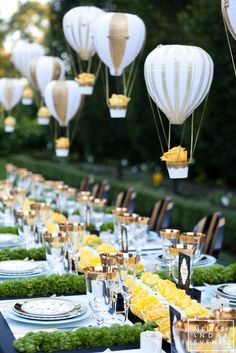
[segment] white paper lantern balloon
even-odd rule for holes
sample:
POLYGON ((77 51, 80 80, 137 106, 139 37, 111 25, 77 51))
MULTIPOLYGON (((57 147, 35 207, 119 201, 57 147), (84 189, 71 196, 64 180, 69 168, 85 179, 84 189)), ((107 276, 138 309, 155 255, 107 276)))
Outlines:
POLYGON ((143 46, 146 32, 144 22, 136 15, 124 13, 106 13, 99 17, 94 26, 94 45, 97 53, 100 58, 109 68, 111 76, 121 76, 125 68, 135 60, 143 46))
POLYGON ((29 63, 33 58, 37 58, 43 55, 44 55, 44 50, 42 46, 36 43, 30 43, 23 41, 19 41, 13 49, 12 52, 12 60, 15 66, 20 72, 20 73, 28 79, 29 79, 29 73, 28 69, 29 63))
POLYGON ((93 25, 97 18, 102 15, 104 11, 96 7, 92 6, 80 6, 74 8, 70 10, 64 15, 63 22, 63 31, 66 39, 69 44, 75 51, 78 55, 81 60, 88 60, 95 54, 95 50, 92 37, 93 31, 93 25))
POLYGON ((71 80, 65 81, 53 81, 48 84, 47 85, 44 92, 44 98, 48 109, 54 118, 59 122, 60 126, 64 126, 64 127, 68 126, 69 121, 73 118, 76 113, 77 112, 81 102, 81 96, 79 87, 76 82, 71 80))
POLYGON ((208 93, 212 82, 214 67, 213 62, 209 54, 199 47, 179 45, 160 45, 150 53, 146 59, 144 70, 147 89, 153 100, 166 116, 171 124, 182 124, 200 104, 204 99, 208 93))
POLYGON ((228 29, 235 40, 236 40, 236 1, 234 0, 221 0, 221 6, 223 17, 228 28, 228 29))
POLYGON ((6 78, 2 78, 1 80, 0 78, 0 101, 3 106, 5 110, 9 112, 12 109, 18 104, 21 99, 22 95, 23 87, 22 81, 19 79, 6 78))
POLYGON ((43 97, 44 90, 47 84, 51 81, 56 80, 60 80, 64 79, 65 71, 65 67, 63 62, 60 58, 51 56, 41 56, 41 57, 31 60, 29 67, 30 81, 34 87, 36 87, 41 93, 43 97))

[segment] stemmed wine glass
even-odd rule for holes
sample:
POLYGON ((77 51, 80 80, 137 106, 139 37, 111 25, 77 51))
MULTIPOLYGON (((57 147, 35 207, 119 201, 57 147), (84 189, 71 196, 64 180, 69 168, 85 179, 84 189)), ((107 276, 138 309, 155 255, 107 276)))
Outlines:
POLYGON ((131 297, 135 284, 136 275, 138 262, 139 260, 139 256, 138 254, 128 253, 118 253, 116 256, 117 265, 119 276, 121 287, 121 293, 123 297, 124 301, 125 317, 125 323, 129 322, 128 321, 128 314, 130 305, 130 301, 131 297))
POLYGON ((86 291, 90 307, 95 317, 97 326, 103 326, 106 314, 108 313, 110 307, 111 297, 111 292, 109 282, 115 280, 117 276, 117 269, 109 269, 102 266, 95 266, 93 267, 88 267, 84 269, 85 276, 86 282, 86 291))

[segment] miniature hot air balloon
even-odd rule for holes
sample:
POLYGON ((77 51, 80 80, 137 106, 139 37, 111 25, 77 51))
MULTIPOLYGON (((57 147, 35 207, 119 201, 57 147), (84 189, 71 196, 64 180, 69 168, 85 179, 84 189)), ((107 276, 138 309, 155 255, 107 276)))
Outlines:
POLYGON ((35 43, 31 43, 24 41, 19 41, 13 49, 12 52, 12 60, 15 66, 23 76, 29 79, 29 65, 30 61, 34 58, 37 58, 43 55, 44 55, 44 51, 43 47, 39 44, 35 43))
MULTIPOLYGON (((64 63, 61 59, 57 57, 47 56, 42 56, 36 59, 32 59, 29 65, 29 76, 31 84, 39 91, 42 97, 43 97, 45 86, 50 82, 54 80, 60 80, 64 79, 65 71, 64 63)), ((41 125, 48 125, 50 120, 50 115, 46 107, 42 106, 39 110, 37 116, 38 114, 38 123, 41 125)))
MULTIPOLYGON (((45 102, 49 111, 52 115, 57 121, 61 127, 68 127, 70 120, 74 117, 80 106, 81 101, 81 97, 80 90, 78 84, 74 81, 70 80, 64 81, 51 81, 46 87, 44 93, 45 102)), ((68 137, 60 137, 55 141, 56 145, 56 155, 59 157, 67 157, 69 153, 70 141, 68 137)))
POLYGON ((0 101, 5 111, 9 112, 9 116, 5 118, 4 123, 4 130, 9 133, 13 132, 15 129, 16 120, 15 119, 11 114, 12 109, 18 104, 21 99, 22 95, 23 87, 22 81, 19 79, 5 78, 1 78, 0 81, 0 101))
POLYGON ((234 0, 221 0, 221 7, 223 18, 225 29, 228 44, 230 52, 232 62, 235 76, 236 76, 236 68, 234 56, 233 51, 231 47, 230 36, 229 36, 227 31, 229 31, 235 41, 236 39, 236 1, 234 0))
POLYGON ((188 175, 188 168, 191 161, 196 144, 198 138, 202 120, 200 122, 198 126, 194 142, 194 125, 192 120, 191 129, 191 138, 190 155, 188 159, 187 154, 187 150, 181 146, 175 146, 171 149, 171 125, 183 125, 205 98, 209 92, 213 77, 214 66, 211 58, 208 53, 199 47, 180 45, 160 45, 150 53, 146 59, 144 70, 147 89, 149 94, 158 107, 165 115, 169 121, 169 131, 165 134, 168 138, 167 144, 168 150, 165 154, 163 150, 162 160, 166 162, 170 178, 186 178, 188 175))
POLYGON ((101 60, 109 68, 110 76, 115 76, 118 81, 119 76, 123 76, 122 84, 123 86, 122 90, 114 92, 110 98, 109 95, 109 90, 108 77, 106 80, 107 104, 110 110, 110 116, 113 118, 122 118, 126 117, 126 112, 131 92, 133 87, 136 70, 130 70, 128 77, 125 76, 124 70, 136 59, 144 45, 146 31, 144 23, 138 16, 132 14, 122 13, 106 13, 99 17, 94 26, 94 45, 97 53, 101 60))
POLYGON ((64 15, 63 22, 63 31, 66 39, 69 44, 74 50, 77 54, 79 63, 80 72, 76 78, 76 81, 80 84, 81 94, 87 95, 91 95, 93 93, 93 89, 96 79, 98 72, 98 68, 96 69, 97 73, 91 72, 92 66, 92 59, 95 53, 95 50, 92 37, 93 33, 93 27, 94 23, 98 18, 104 11, 96 7, 92 6, 80 6, 74 8, 70 10, 64 15), (87 62, 86 70, 83 69, 83 62, 87 62))

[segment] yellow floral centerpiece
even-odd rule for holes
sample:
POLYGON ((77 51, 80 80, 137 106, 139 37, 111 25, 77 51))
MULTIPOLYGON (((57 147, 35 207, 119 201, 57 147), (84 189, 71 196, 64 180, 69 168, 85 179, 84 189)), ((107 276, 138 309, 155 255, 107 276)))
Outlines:
POLYGON ((162 161, 166 162, 166 165, 171 179, 187 178, 188 174, 188 167, 189 163, 188 161, 187 150, 180 146, 176 146, 178 147, 174 147, 166 152, 165 152, 161 158, 162 161))
POLYGON ((37 117, 38 115, 38 123, 41 125, 48 125, 50 121, 50 117, 51 115, 47 107, 43 106, 38 110, 37 117))
POLYGON ((22 98, 22 104, 25 105, 31 105, 32 103, 33 97, 33 93, 32 89, 28 86, 26 86, 23 91, 22 98))
POLYGON ((56 156, 61 157, 67 157, 69 154, 70 142, 69 138, 65 137, 59 137, 55 142, 56 152, 56 156))
POLYGON ((131 98, 127 97, 126 95, 116 94, 112 94, 111 98, 109 98, 108 103, 108 104, 110 111, 110 116, 113 118, 125 118, 128 104, 131 98))
POLYGON ((4 131, 8 133, 10 133, 14 131, 15 130, 16 120, 14 117, 10 116, 9 116, 5 118, 4 123, 4 131))
POLYGON ((91 73, 84 73, 86 72, 79 74, 78 77, 75 78, 76 82, 78 82, 80 86, 81 95, 82 94, 87 95, 91 95, 93 92, 93 88, 95 84, 95 75, 91 73))

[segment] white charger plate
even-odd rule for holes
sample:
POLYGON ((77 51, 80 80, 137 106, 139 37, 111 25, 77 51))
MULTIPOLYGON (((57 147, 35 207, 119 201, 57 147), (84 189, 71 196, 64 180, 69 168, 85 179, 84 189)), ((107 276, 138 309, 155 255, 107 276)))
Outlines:
POLYGON ((3 274, 9 275, 13 274, 17 274, 21 275, 30 274, 37 272, 41 272, 42 269, 43 271, 43 266, 41 263, 32 261, 24 260, 8 260, 4 261, 0 261, 0 273, 3 274))
POLYGON ((21 309, 26 313, 33 315, 47 316, 52 316, 67 314, 71 312, 75 309, 76 305, 72 302, 69 300, 64 299, 60 298, 43 298, 41 299, 34 299, 28 300, 22 304, 21 309))
POLYGON ((225 297, 229 299, 236 300, 236 283, 231 283, 233 284, 224 284, 217 287, 217 293, 220 295, 225 297))
POLYGON ((91 315, 91 311, 89 307, 87 302, 83 301, 86 306, 87 304, 87 312, 82 315, 73 318, 67 319, 57 320, 43 321, 31 319, 24 318, 20 316, 15 315, 12 311, 10 307, 7 308, 2 310, 3 315, 10 319, 15 321, 33 325, 52 326, 63 324, 67 324, 72 323, 79 321, 81 321, 87 318, 91 315))

